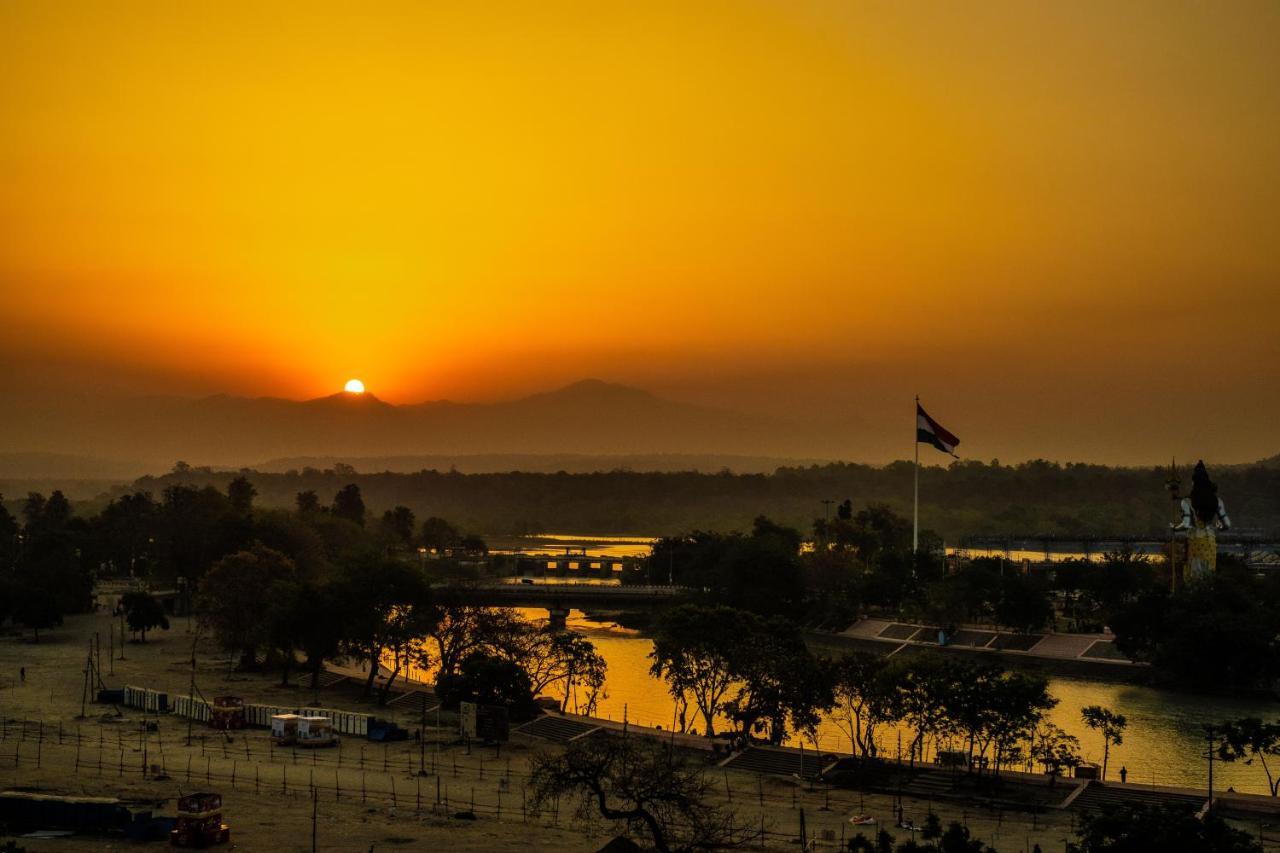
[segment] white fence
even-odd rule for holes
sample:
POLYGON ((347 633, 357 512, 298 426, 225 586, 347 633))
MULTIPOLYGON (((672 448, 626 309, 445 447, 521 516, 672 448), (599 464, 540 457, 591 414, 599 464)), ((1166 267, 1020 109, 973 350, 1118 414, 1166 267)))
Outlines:
POLYGON ((127 685, 124 689, 124 704, 128 707, 154 713, 166 713, 170 711, 167 694, 147 688, 141 688, 127 685))
MULTIPOLYGON (((342 734, 367 737, 371 715, 332 709, 285 707, 255 704, 244 704, 243 708, 246 725, 270 728, 272 716, 283 714, 295 714, 326 717, 332 721, 335 729, 342 734)), ((177 696, 172 699, 172 710, 176 715, 207 723, 212 716, 210 706, 205 701, 187 696, 177 696)))
POLYGON ((202 700, 187 696, 177 696, 173 698, 172 708, 174 714, 201 722, 208 722, 212 716, 209 705, 202 700))

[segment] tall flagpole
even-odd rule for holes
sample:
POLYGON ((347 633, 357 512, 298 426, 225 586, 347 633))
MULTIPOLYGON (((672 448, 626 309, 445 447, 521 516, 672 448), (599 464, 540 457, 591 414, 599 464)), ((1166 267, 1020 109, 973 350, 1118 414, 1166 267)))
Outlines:
POLYGON ((916 426, 913 430, 914 448, 914 485, 913 508, 913 555, 918 549, 918 508, 919 486, 919 464, 918 405, 919 399, 917 394, 915 398, 916 410, 913 414, 916 426))

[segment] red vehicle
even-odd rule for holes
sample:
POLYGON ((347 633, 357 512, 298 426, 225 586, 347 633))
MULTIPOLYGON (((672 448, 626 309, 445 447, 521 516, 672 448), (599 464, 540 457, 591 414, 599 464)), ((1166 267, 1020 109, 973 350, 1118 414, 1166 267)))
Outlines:
POLYGON ((210 725, 216 729, 222 730, 243 729, 246 724, 242 698, 234 696, 215 697, 210 707, 210 725))
POLYGON ((171 846, 191 848, 201 848, 226 843, 230 840, 230 829, 222 820, 222 796, 217 792, 196 792, 179 798, 175 828, 170 833, 171 846))

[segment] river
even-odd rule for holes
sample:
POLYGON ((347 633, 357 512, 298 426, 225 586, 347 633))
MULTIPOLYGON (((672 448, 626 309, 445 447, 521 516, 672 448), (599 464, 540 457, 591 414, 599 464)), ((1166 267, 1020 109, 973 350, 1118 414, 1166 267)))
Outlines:
MULTIPOLYGON (((1084 760, 1102 763, 1101 735, 1085 727, 1080 719, 1080 708, 1100 704, 1128 718, 1122 744, 1111 750, 1108 778, 1118 778, 1120 767, 1127 767, 1129 782, 1197 788, 1206 786, 1207 764, 1203 725, 1250 716, 1273 720, 1280 719, 1280 702, 1263 698, 1204 695, 1072 677, 1051 677, 1048 690, 1059 702, 1047 715, 1052 722, 1079 739, 1084 760)), ((576 609, 570 615, 567 627, 589 637, 609 663, 605 696, 599 701, 596 715, 651 727, 671 728, 675 706, 665 683, 649 675, 651 640, 634 630, 609 622, 592 620, 576 609)), ((650 540, 628 537, 557 536, 546 536, 537 544, 552 552, 567 545, 608 556, 629 556, 647 552, 650 540)), ((1223 791, 1230 786, 1241 792, 1268 793, 1262 767, 1214 762, 1215 789, 1223 791)), ((846 753, 851 750, 847 737, 829 719, 818 730, 818 744, 823 751, 846 753)), ((910 741, 910 730, 886 727, 878 735, 882 755, 897 755, 899 735, 903 744, 910 741)), ((539 622, 548 618, 545 609, 519 610, 528 621, 539 622)), ((526 553, 540 549, 523 542, 526 553)), ((701 727, 700 715, 691 719, 701 727)))
MULTIPOLYGON (((1129 722, 1121 744, 1111 750, 1108 777, 1117 779, 1120 767, 1128 767, 1128 781, 1195 788, 1206 785, 1207 766, 1203 724, 1250 716, 1271 719, 1280 718, 1280 703, 1265 699, 1201 695, 1079 678, 1051 677, 1048 691, 1059 700, 1048 719, 1079 739, 1084 760, 1102 762, 1101 735, 1086 728, 1080 720, 1080 708, 1099 704, 1126 716, 1129 722)), ((609 622, 594 621, 578 611, 571 612, 568 627, 589 637, 609 663, 606 695, 599 703, 597 715, 617 720, 625 717, 636 725, 671 727, 674 705, 665 684, 648 673, 652 641, 635 631, 609 622)), ((1260 767, 1214 762, 1215 788, 1222 792, 1229 786, 1241 792, 1267 793, 1265 775, 1260 767)), ((847 738, 831 721, 824 721, 817 736, 822 751, 848 753, 851 748, 847 738)), ((888 727, 879 734, 882 755, 896 755, 899 731, 888 727)), ((545 620, 545 610, 520 611, 527 619, 545 620)), ((907 744, 911 734, 903 727, 902 742, 907 744)))

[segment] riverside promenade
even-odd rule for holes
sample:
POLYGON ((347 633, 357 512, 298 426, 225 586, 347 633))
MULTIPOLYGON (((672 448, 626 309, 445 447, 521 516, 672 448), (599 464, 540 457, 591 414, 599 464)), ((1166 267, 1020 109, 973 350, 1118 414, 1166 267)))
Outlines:
POLYGON ((891 657, 915 649, 939 649, 947 651, 997 655, 1010 660, 1011 664, 1019 658, 1025 663, 1037 661, 1059 665, 1053 668, 1132 678, 1145 676, 1149 664, 1132 661, 1116 648, 1114 635, 1107 633, 1059 633, 1053 632, 1022 634, 997 630, 988 626, 960 625, 943 638, 938 627, 881 618, 864 618, 839 633, 826 636, 891 657))
MULTIPOLYGON (((725 739, 686 734, 587 716, 549 712, 513 730, 517 736, 562 743, 602 734, 648 737, 661 740, 720 769, 791 780, 813 796, 831 790, 860 790, 904 798, 931 803, 939 801, 997 812, 1020 812, 1036 814, 1069 812, 1078 815, 1124 805, 1180 804, 1202 814, 1209 806, 1207 791, 1181 787, 1050 777, 1046 774, 1002 770, 997 777, 971 773, 930 763, 916 763, 885 757, 868 763, 848 754, 794 747, 753 744, 742 750, 730 750, 725 739)), ((1216 791, 1212 806, 1220 815, 1246 827, 1266 840, 1266 849, 1280 849, 1280 799, 1264 795, 1216 791)))

